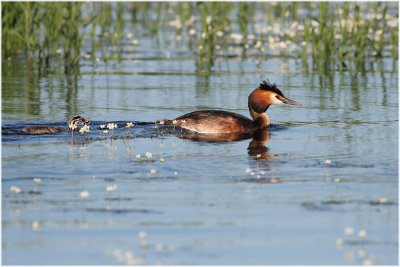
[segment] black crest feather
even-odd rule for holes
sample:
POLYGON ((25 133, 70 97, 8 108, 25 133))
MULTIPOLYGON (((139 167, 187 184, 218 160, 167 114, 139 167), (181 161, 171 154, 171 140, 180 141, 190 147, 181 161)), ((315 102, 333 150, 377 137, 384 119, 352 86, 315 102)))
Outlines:
POLYGON ((260 89, 274 92, 281 96, 283 96, 283 93, 278 89, 276 84, 274 82, 273 84, 267 79, 268 80, 263 80, 259 87, 260 89))

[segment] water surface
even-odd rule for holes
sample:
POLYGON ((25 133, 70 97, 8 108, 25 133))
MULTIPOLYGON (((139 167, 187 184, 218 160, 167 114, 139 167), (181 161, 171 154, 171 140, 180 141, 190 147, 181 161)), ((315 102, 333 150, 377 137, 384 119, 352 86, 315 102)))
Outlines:
POLYGON ((167 264, 325 264, 342 265, 361 264, 398 265, 398 69, 389 58, 373 64, 363 74, 335 71, 325 75, 311 70, 307 74, 294 59, 275 57, 256 65, 253 59, 229 58, 217 61, 210 76, 196 75, 195 61, 187 54, 165 56, 149 40, 150 46, 135 53, 138 59, 107 64, 83 61, 79 77, 56 74, 38 75, 27 70, 22 62, 10 62, 3 65, 2 90, 2 200, 2 264, 66 265, 167 264), (199 109, 223 109, 248 116, 247 97, 264 78, 275 82, 287 97, 302 103, 302 107, 283 105, 270 107, 268 113, 274 126, 266 132, 261 142, 250 137, 236 142, 205 142, 179 138, 179 132, 158 135, 154 124, 157 119, 172 118, 199 109), (65 126, 69 118, 77 113, 94 122, 87 137, 67 132, 49 135, 23 135, 19 131, 22 127, 39 124, 65 126), (100 125, 115 122, 120 126, 113 134, 116 140, 101 134, 100 125), (130 131, 134 138, 123 138, 127 121, 137 124, 130 131), (10 190, 13 185, 21 189, 18 194, 10 190), (88 197, 80 196, 87 190, 88 197))

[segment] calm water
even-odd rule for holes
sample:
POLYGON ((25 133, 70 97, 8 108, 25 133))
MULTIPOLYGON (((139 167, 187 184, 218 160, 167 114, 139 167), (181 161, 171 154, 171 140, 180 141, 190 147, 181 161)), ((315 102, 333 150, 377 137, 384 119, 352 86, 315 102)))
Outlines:
POLYGON ((164 54, 148 40, 148 49, 138 50, 135 59, 108 64, 83 61, 79 77, 51 74, 38 76, 25 69, 23 62, 3 63, 2 95, 2 169, 2 264, 80 264, 105 265, 128 264, 351 264, 398 264, 398 71, 391 59, 385 59, 368 67, 365 74, 332 71, 330 75, 303 72, 301 65, 293 60, 276 57, 257 65, 253 59, 228 58, 217 62, 210 77, 195 75, 195 62, 188 54, 164 54), (200 109, 224 109, 248 116, 247 96, 264 78, 276 83, 287 97, 302 103, 303 107, 284 105, 272 107, 267 111, 274 126, 260 138, 251 138, 233 142, 205 142, 183 139, 173 134, 153 136, 156 119, 176 117, 184 113, 200 109), (23 126, 41 124, 65 126, 68 119, 77 113, 95 122, 87 140, 80 135, 67 132, 50 135, 30 136, 17 133, 23 126), (113 140, 100 136, 99 125, 115 121, 120 127, 113 133, 120 138, 113 140), (135 138, 123 139, 125 122, 138 124, 129 131, 135 138), (10 190, 13 185, 21 189, 18 194, 10 190), (80 197, 87 190, 88 197, 80 197))

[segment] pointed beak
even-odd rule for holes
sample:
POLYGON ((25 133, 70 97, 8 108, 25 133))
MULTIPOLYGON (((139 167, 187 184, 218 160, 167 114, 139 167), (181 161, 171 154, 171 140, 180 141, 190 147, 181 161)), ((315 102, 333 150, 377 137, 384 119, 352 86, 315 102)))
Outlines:
POLYGON ((293 100, 280 96, 275 96, 284 103, 287 104, 298 106, 302 106, 301 104, 293 100))

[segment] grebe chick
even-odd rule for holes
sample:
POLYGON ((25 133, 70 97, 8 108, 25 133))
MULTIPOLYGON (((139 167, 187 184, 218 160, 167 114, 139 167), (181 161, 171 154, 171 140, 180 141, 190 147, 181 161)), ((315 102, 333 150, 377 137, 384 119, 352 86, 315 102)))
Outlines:
POLYGON ((208 134, 217 133, 248 132, 266 128, 270 126, 270 120, 265 112, 269 107, 270 105, 283 104, 288 104, 297 106, 301 106, 301 104, 295 101, 286 98, 276 85, 264 80, 248 97, 248 107, 252 120, 240 114, 221 110, 204 110, 192 112, 178 117, 174 120, 163 120, 155 122, 158 124, 171 125, 175 125, 188 130, 200 133, 204 133, 208 134))
POLYGON ((73 125, 76 126, 80 125, 91 124, 92 123, 80 116, 75 116, 69 120, 68 124, 68 128, 61 127, 57 126, 38 126, 26 127, 22 129, 22 133, 23 132, 27 134, 45 134, 56 133, 71 130, 73 130, 73 125))

